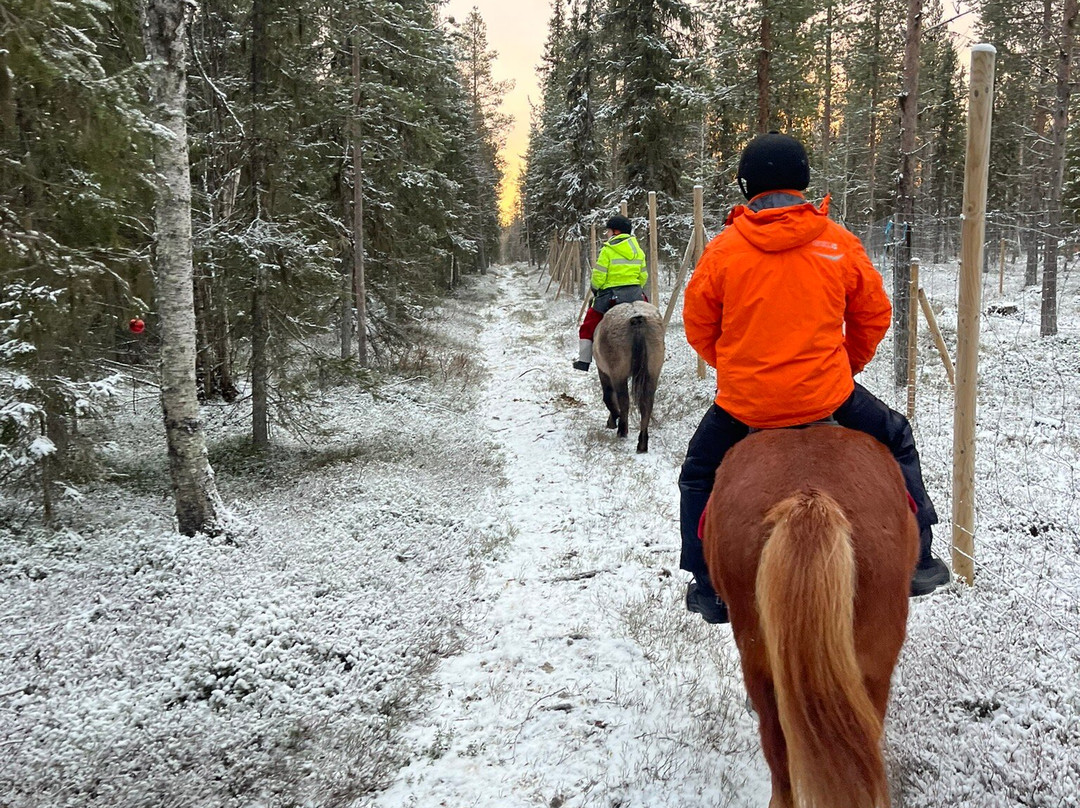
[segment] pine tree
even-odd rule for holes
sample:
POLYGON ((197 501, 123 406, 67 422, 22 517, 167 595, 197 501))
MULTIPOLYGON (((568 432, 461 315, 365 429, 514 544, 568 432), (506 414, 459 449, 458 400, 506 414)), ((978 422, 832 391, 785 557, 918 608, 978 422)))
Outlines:
POLYGON ((496 189, 500 186, 504 167, 499 151, 505 140, 505 131, 510 121, 499 109, 503 96, 512 86, 512 82, 494 80, 493 65, 498 53, 488 46, 486 23, 474 6, 461 25, 455 38, 455 45, 458 55, 458 66, 469 105, 474 146, 473 157, 478 268, 485 273, 489 258, 497 249, 499 231, 496 189))
POLYGON ((1045 212, 1046 153, 1045 144, 1050 110, 1044 100, 1044 90, 1050 75, 1047 57, 1050 29, 1044 24, 1052 4, 1044 0, 1019 0, 1010 4, 984 1, 980 5, 980 38, 996 46, 994 123, 991 134, 990 177, 987 205, 1005 219, 1021 221, 1020 234, 1026 255, 1025 285, 1035 285, 1045 212))
POLYGON ((1051 117, 1052 146, 1048 167, 1048 209, 1040 327, 1040 336, 1052 336, 1058 333, 1057 267, 1059 244, 1065 236, 1062 224, 1062 199, 1065 180, 1066 152, 1066 138, 1071 85, 1072 62, 1075 57, 1076 29, 1078 22, 1078 0, 1065 0, 1060 19, 1060 27, 1056 42, 1058 53, 1056 62, 1055 91, 1051 117))

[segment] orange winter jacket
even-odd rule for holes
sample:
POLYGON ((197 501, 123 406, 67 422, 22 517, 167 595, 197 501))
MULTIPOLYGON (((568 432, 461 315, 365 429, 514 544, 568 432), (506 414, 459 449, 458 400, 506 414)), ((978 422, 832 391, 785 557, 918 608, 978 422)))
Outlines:
POLYGON ((810 422, 830 415, 850 396, 854 387, 853 377, 870 361, 890 325, 891 307, 880 277, 856 236, 828 218, 828 196, 819 208, 808 202, 754 211, 740 204, 729 215, 725 229, 708 244, 687 287, 683 312, 686 336, 693 349, 717 372, 717 404, 737 419, 752 427, 771 428, 810 422))

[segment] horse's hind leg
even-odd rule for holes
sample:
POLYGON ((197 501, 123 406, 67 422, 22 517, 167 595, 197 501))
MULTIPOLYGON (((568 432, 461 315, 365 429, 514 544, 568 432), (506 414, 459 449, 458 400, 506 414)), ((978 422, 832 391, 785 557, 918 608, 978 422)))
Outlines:
POLYGON ((640 421, 637 453, 647 453, 649 438, 648 433, 655 394, 655 383, 650 373, 647 383, 647 388, 640 392, 639 408, 640 414, 640 421))
POLYGON ((780 722, 775 694, 771 682, 767 681, 764 674, 758 672, 753 677, 753 684, 749 681, 751 677, 747 677, 749 694, 759 719, 759 728, 762 744, 762 749, 772 775, 772 796, 768 808, 794 808, 794 804, 789 771, 786 742, 780 722))
POLYGON ((628 421, 630 406, 630 399, 627 381, 624 377, 620 385, 617 386, 615 391, 617 406, 617 436, 621 438, 628 436, 628 421))
POLYGON ((618 410, 615 390, 610 377, 602 371, 598 370, 599 375, 602 387, 603 400, 605 405, 609 411, 609 417, 605 427, 611 429, 616 428, 617 424, 618 410))

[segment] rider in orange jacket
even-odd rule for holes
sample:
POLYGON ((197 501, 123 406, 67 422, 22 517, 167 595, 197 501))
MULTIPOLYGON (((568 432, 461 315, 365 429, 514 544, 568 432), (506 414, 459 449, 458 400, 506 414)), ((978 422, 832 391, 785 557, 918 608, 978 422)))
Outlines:
POLYGON ((748 204, 737 206, 728 217, 725 229, 708 244, 685 291, 684 322, 688 342, 717 373, 717 395, 690 442, 680 477, 682 550, 680 566, 695 576, 687 591, 687 608, 712 623, 727 622, 726 608, 711 585, 698 534, 698 525, 723 455, 752 428, 776 428, 802 425, 830 417, 843 426, 866 432, 888 446, 898 461, 917 512, 922 550, 912 583, 912 595, 927 594, 949 580, 948 568, 930 553, 931 526, 939 520, 925 489, 910 424, 853 380, 873 356, 890 323, 891 307, 880 278, 857 237, 828 218, 828 198, 817 208, 800 193, 809 185, 809 162, 801 143, 777 132, 755 137, 742 153, 737 177, 748 204))

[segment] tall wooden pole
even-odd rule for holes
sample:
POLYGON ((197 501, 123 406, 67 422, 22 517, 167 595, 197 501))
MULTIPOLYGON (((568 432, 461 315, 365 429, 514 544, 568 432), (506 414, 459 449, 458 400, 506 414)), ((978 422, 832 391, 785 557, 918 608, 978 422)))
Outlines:
POLYGON ((910 263, 909 290, 908 294, 909 312, 909 326, 907 350, 907 416, 909 421, 913 419, 915 414, 916 393, 918 298, 920 261, 913 258, 910 263))
POLYGON ((983 251, 996 49, 991 44, 979 44, 972 47, 971 56, 968 127, 965 167, 958 321, 957 374, 954 421, 953 499, 953 568, 957 578, 970 585, 974 582, 975 459, 976 402, 983 251))
MULTIPOLYGON (((702 256, 705 245, 705 235, 703 219, 703 186, 695 185, 693 189, 694 235, 694 257, 693 262, 695 266, 702 256)), ((706 378, 707 369, 704 360, 699 356, 697 366, 697 375, 700 380, 706 378)))
POLYGON ((658 253, 657 208, 657 196, 655 191, 650 191, 648 195, 649 237, 649 250, 648 265, 649 277, 648 296, 653 305, 659 306, 658 287, 658 274, 659 270, 658 253))
POLYGON ((627 217, 628 215, 628 204, 625 199, 620 202, 620 212, 622 216, 627 217))

